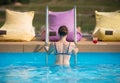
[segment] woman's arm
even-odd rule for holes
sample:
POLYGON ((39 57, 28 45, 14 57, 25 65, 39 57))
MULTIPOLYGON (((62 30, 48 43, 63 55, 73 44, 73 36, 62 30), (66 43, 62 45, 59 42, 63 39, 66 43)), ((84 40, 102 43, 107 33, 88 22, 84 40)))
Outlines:
POLYGON ((49 54, 51 54, 54 50, 54 45, 55 44, 51 43, 50 46, 45 46, 45 51, 49 54))
POLYGON ((79 48, 75 47, 74 52, 74 54, 77 54, 78 53, 78 49, 79 48))
POLYGON ((78 49, 75 43, 72 43, 73 51, 74 54, 77 54, 78 53, 78 49))

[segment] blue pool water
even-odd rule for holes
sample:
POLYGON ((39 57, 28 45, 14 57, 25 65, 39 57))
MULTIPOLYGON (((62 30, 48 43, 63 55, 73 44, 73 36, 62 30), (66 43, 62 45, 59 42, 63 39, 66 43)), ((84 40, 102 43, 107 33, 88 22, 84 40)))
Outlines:
POLYGON ((78 53, 77 58, 77 64, 74 64, 74 57, 72 54, 72 57, 70 61, 71 65, 69 67, 63 66, 57 66, 54 64, 55 58, 55 56, 53 55, 49 55, 48 58, 48 64, 46 64, 46 53, 42 52, 40 53, 0 53, 0 83, 120 83, 120 53, 105 53, 99 52, 101 53, 90 52, 86 53, 82 52, 83 53, 78 53))

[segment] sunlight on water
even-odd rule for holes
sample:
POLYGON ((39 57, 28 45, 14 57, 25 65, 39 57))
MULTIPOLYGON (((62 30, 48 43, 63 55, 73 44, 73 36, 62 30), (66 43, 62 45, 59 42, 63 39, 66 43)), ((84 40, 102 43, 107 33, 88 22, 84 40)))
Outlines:
POLYGON ((69 67, 59 66, 48 66, 50 67, 45 66, 41 67, 37 66, 15 66, 9 67, 2 69, 1 67, 0 72, 0 83, 62 83, 60 82, 65 83, 96 83, 119 83, 120 81, 120 65, 114 65, 106 64, 108 65, 103 64, 101 65, 89 65, 73 66, 69 67))
POLYGON ((74 65, 74 58, 72 55, 71 62, 71 66, 58 66, 54 65, 55 57, 54 55, 50 55, 48 60, 48 64, 45 63, 45 59, 46 60, 44 55, 47 55, 44 53, 0 53, 0 83, 120 83, 120 53, 80 53, 78 54, 78 58, 77 65, 74 65))

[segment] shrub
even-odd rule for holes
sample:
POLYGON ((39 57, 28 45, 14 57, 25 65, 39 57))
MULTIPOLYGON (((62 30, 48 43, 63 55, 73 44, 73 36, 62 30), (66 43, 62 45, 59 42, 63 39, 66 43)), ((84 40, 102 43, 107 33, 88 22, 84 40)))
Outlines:
POLYGON ((0 5, 4 5, 11 4, 13 2, 10 0, 0 0, 0 5))
POLYGON ((30 3, 30 0, 0 0, 0 5, 4 5, 11 4, 16 2, 20 2, 24 4, 30 3))
POLYGON ((20 2, 24 4, 30 3, 30 0, 18 0, 18 2, 20 2))

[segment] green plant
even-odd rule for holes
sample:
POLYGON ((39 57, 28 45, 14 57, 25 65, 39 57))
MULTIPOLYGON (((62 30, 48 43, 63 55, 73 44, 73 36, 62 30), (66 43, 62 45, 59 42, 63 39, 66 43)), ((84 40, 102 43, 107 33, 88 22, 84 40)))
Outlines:
POLYGON ((10 0, 0 0, 0 5, 4 5, 11 4, 13 2, 10 0))
POLYGON ((22 3, 25 4, 30 3, 30 0, 17 0, 17 1, 22 3))

